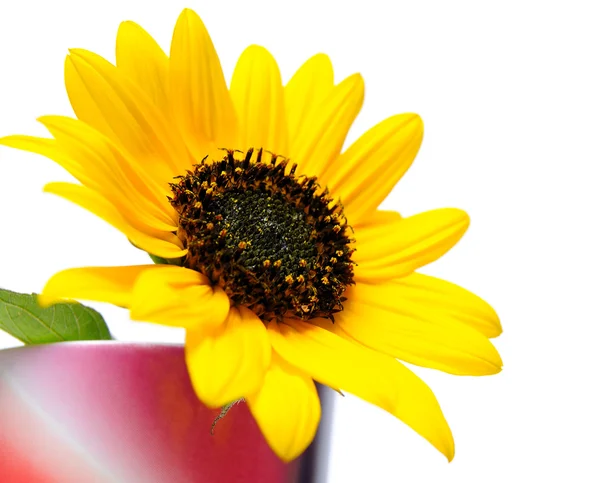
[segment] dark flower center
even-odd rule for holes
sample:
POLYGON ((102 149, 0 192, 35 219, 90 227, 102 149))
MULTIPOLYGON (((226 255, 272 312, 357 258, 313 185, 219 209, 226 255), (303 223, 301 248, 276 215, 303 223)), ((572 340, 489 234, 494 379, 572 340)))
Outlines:
POLYGON ((234 251, 242 245, 246 246, 236 261, 252 273, 260 271, 266 260, 281 261, 279 268, 281 272, 299 276, 305 270, 301 267, 315 264, 317 252, 311 235, 312 227, 307 223, 305 213, 298 208, 287 203, 280 194, 254 190, 228 192, 206 203, 206 211, 215 214, 215 229, 219 231, 224 230, 228 233, 225 238, 225 248, 234 251))
POLYGON ((171 202, 180 215, 178 234, 189 250, 182 265, 202 273, 225 290, 233 303, 248 307, 265 321, 291 316, 307 319, 318 317, 333 318, 333 314, 341 310, 345 288, 353 282, 353 273, 351 229, 346 222, 341 205, 333 201, 326 190, 321 190, 313 177, 298 177, 294 175, 296 167, 283 158, 250 150, 246 153, 230 151, 219 161, 209 162, 205 159, 171 186, 173 193, 171 202))

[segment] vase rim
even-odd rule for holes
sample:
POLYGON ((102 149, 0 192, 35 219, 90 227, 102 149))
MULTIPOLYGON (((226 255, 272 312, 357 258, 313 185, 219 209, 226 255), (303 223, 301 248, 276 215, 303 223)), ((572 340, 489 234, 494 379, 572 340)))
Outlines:
POLYGON ((0 354, 6 354, 12 352, 17 352, 34 350, 53 351, 60 349, 61 351, 66 350, 79 350, 86 348, 97 350, 104 348, 110 348, 111 352, 116 350, 120 352, 137 351, 158 350, 167 350, 171 349, 180 350, 184 348, 183 344, 174 342, 127 341, 109 340, 83 340, 79 341, 67 341, 42 344, 37 344, 25 345, 3 349, 0 349, 0 354))

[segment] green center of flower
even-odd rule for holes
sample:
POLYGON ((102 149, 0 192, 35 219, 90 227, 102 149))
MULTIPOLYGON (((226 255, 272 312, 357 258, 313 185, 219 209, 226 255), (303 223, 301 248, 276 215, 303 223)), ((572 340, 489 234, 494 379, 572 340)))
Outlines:
POLYGON ((254 190, 242 191, 237 190, 223 193, 206 203, 205 210, 215 216, 215 229, 219 232, 225 231, 225 249, 235 252, 241 246, 245 247, 236 261, 250 271, 255 273, 261 270, 267 260, 280 262, 279 268, 281 272, 299 276, 304 272, 303 266, 314 265, 317 253, 314 243, 316 236, 312 234, 312 227, 307 223, 305 213, 296 207, 287 203, 280 194, 254 190))
POLYGON ((318 317, 333 318, 333 314, 341 310, 345 288, 353 282, 353 273, 351 229, 346 222, 341 205, 333 201, 326 191, 320 189, 315 178, 295 176, 296 167, 283 158, 249 150, 246 154, 230 151, 219 161, 209 162, 205 159, 172 186, 173 196, 170 201, 180 214, 178 235, 189 249, 183 265, 203 273, 215 284, 223 288, 234 304, 247 306, 265 321, 291 316, 307 319, 318 317))

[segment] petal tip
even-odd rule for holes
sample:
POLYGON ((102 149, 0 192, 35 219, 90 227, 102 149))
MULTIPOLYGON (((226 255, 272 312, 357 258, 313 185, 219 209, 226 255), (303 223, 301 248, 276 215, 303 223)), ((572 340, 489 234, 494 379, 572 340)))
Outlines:
POLYGON ((199 22, 203 25, 201 18, 193 9, 189 8, 184 8, 181 12, 179 16, 179 20, 181 20, 199 22))
POLYGON ((407 113, 406 116, 408 116, 408 123, 417 133, 421 133, 421 135, 424 131, 424 122, 420 114, 416 113, 407 113))
POLYGON ((470 225, 471 221, 469 214, 465 211, 461 209, 457 208, 447 208, 443 209, 448 217, 449 224, 454 226, 456 230, 464 234, 470 225))
POLYGON ((37 302, 39 306, 43 308, 47 308, 59 302, 61 299, 57 297, 42 292, 42 293, 37 295, 37 302))
POLYGON ((313 58, 315 61, 324 62, 330 64, 331 64, 331 60, 328 54, 321 52, 319 52, 313 56, 313 58))
POLYGON ((496 337, 500 336, 503 332, 503 327, 497 315, 496 314, 496 318, 493 321, 493 331, 490 336, 490 338, 496 337))
POLYGON ((6 146, 9 147, 13 147, 13 142, 14 136, 3 136, 5 137, 0 137, 0 145, 6 146))
POLYGON ((447 462, 450 463, 452 462, 455 456, 455 445, 454 438, 451 431, 447 425, 447 439, 439 446, 436 448, 447 458, 447 462))
POLYGON ((296 459, 297 458, 302 454, 304 450, 300 451, 288 452, 283 452, 279 450, 280 449, 274 446, 271 446, 271 448, 276 455, 278 456, 280 460, 285 463, 289 463, 296 459))
POLYGON ((354 83, 357 87, 360 87, 364 88, 364 83, 365 85, 364 79, 361 73, 354 73, 347 78, 349 83, 350 82, 354 83))
POLYGON ((274 57, 269 50, 265 47, 261 45, 255 44, 250 44, 242 53, 240 58, 250 56, 250 59, 255 58, 262 59, 266 59, 270 61, 275 61, 274 57))
POLYGON ((325 73, 329 73, 331 79, 330 80, 331 84, 333 84, 333 66, 330 58, 327 54, 323 53, 317 53, 305 61, 301 69, 309 69, 322 74, 325 73))
POLYGON ((499 336, 503 333, 503 329, 501 321, 499 316, 495 309, 488 303, 481 299, 485 304, 488 311, 488 318, 489 334, 485 334, 490 338, 494 338, 499 336))
POLYGON ((140 26, 136 23, 130 20, 125 20, 120 23, 117 32, 117 50, 119 47, 120 41, 122 37, 128 34, 140 29, 140 26))

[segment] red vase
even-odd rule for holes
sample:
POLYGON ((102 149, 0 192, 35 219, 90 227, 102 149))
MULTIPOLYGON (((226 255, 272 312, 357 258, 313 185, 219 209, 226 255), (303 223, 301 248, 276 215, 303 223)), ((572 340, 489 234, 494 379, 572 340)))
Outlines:
POLYGON ((116 342, 77 342, 25 347, 0 351, 0 480, 5 483, 303 483, 312 481, 313 471, 310 452, 290 464, 283 464, 270 449, 244 403, 236 404, 216 426, 214 435, 209 431, 219 411, 206 408, 195 396, 186 369, 182 346, 173 345, 139 344, 116 342))

